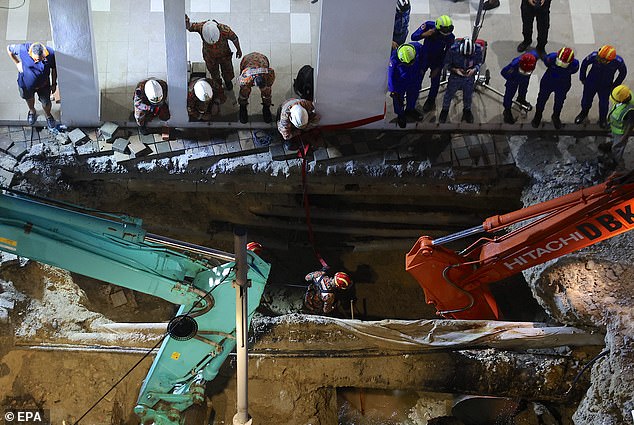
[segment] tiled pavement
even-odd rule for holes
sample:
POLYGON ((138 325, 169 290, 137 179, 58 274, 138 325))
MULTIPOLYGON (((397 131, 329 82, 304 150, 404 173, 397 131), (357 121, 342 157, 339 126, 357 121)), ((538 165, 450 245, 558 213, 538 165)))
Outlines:
MULTIPOLYGON (((131 110, 131 93, 136 82, 149 75, 165 78, 166 69, 163 44, 162 0, 92 0, 92 6, 100 85, 102 93, 102 117, 103 121, 128 119, 131 110)), ((212 17, 231 26, 239 36, 244 54, 255 50, 269 55, 278 77, 273 93, 275 105, 292 95, 291 85, 292 77, 303 64, 316 64, 319 17, 319 3, 311 4, 309 0, 188 0, 185 7, 193 21, 212 17)), ((630 0, 554 0, 552 6, 549 52, 565 45, 573 45, 580 59, 603 43, 613 43, 627 63, 634 63, 634 49, 627 41, 634 39, 634 3, 630 0)), ((501 0, 501 7, 487 14, 480 36, 490 42, 486 65, 492 74, 491 85, 503 90, 503 83, 498 71, 517 54, 515 47, 521 39, 519 0, 501 0)), ((0 9, 0 36, 3 44, 37 40, 51 42, 46 0, 26 0, 23 7, 12 10, 0 9)), ((412 0, 411 32, 423 21, 447 12, 454 19, 457 37, 470 34, 478 3, 474 0, 412 0)), ((0 101, 0 121, 25 119, 26 109, 16 90, 14 65, 6 58, 0 61, 0 87, 6 94, 0 101)), ((500 122, 502 109, 498 97, 489 91, 474 95, 474 112, 479 122, 500 122)), ((564 122, 570 122, 578 112, 581 84, 576 81, 568 97, 563 116, 564 122)), ((188 52, 190 61, 201 60, 201 43, 197 34, 188 34, 188 52)), ((218 119, 222 121, 236 121, 235 89, 218 119)), ((543 66, 532 77, 528 98, 534 102, 543 66)), ((458 97, 452 104, 450 122, 459 120, 461 103, 458 97)), ((256 91, 252 95, 251 112, 255 114, 261 110, 256 91)), ((9 6, 17 7, 23 0, 9 0, 9 6)), ((430 114, 422 124, 435 121, 435 114, 430 114)), ((594 122, 597 118, 596 106, 589 116, 594 122)), ((390 102, 386 122, 392 119, 390 102)), ((625 82, 631 84, 634 80, 630 75, 625 82)))

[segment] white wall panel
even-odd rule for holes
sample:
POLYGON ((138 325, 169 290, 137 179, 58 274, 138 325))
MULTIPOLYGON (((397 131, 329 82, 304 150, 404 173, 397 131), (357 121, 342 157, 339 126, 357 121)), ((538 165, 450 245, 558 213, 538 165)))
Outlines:
POLYGON ((321 25, 319 39, 318 61, 315 76, 315 99, 317 111, 321 116, 321 125, 347 125, 361 120, 384 115, 387 85, 387 67, 389 60, 394 20, 396 0, 320 0, 321 8, 321 25))

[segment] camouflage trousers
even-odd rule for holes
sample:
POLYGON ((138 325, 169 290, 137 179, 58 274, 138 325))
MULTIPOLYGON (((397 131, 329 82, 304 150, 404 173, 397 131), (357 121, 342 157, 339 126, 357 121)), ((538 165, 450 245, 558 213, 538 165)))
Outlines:
POLYGON ((232 60, 232 55, 216 58, 209 58, 205 59, 206 66, 210 74, 211 79, 216 82, 221 86, 224 79, 225 83, 234 79, 234 75, 235 77, 232 60), (221 73, 222 75, 222 79, 221 78, 221 73))

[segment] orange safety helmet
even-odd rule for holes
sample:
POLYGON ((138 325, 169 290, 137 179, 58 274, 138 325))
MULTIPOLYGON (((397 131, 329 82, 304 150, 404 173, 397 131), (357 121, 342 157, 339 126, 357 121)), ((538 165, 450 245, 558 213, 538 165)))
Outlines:
POLYGON ((603 45, 598 51, 598 58, 605 62, 610 62, 616 58, 616 50, 613 46, 609 45, 603 45))
POLYGON ((250 242, 246 245, 246 249, 251 251, 255 253, 255 254, 259 256, 262 253, 263 249, 262 245, 260 243, 253 241, 251 242, 250 242))
POLYGON ((337 272, 334 276, 334 282, 336 287, 340 289, 346 289, 350 286, 352 285, 352 281, 350 277, 347 273, 343 272, 337 272))
POLYGON ((569 66, 569 64, 573 62, 574 58, 574 49, 567 47, 562 47, 558 52, 556 60, 556 65, 560 67, 565 68, 569 66))
POLYGON ((537 63, 536 57, 532 54, 528 53, 525 53, 520 57, 519 62, 519 66, 521 70, 527 73, 529 73, 533 72, 536 67, 536 63, 537 63))

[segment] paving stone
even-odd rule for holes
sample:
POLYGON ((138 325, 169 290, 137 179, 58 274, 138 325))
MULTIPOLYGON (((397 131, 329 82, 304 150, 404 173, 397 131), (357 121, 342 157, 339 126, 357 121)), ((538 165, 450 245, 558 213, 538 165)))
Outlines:
POLYGON ((198 147, 199 145, 198 141, 196 140, 187 139, 183 139, 184 148, 187 149, 194 149, 198 147))
POLYGON ((240 137, 239 138, 238 132, 232 132, 227 135, 226 140, 227 143, 237 141, 239 141, 240 137))
MULTIPOLYGON (((251 139, 252 138, 252 134, 251 131, 245 130, 240 130, 236 133, 238 133, 238 138, 241 140, 247 139, 251 139)), ((229 140, 228 138, 227 140, 229 140)))
POLYGON ((18 131, 23 130, 23 127, 21 126, 9 126, 8 131, 10 132, 14 132, 18 131))
POLYGON ((0 126, 0 134, 4 134, 9 132, 9 128, 5 126, 0 126))
POLYGON ((158 153, 157 147, 155 143, 151 143, 153 144, 147 145, 150 150, 150 153, 147 155, 157 155, 158 153))
POLYGON ((211 140, 199 140, 198 142, 198 146, 200 147, 209 146, 213 144, 213 141, 211 140))
POLYGON ((15 158, 9 155, 4 155, 0 154, 0 168, 2 168, 9 171, 12 171, 15 167, 18 162, 15 158))
POLYGON ((132 159, 131 156, 131 155, 115 151, 114 152, 114 159, 118 164, 129 160, 132 159))
POLYGON ((228 153, 234 153, 239 152, 241 151, 241 147, 240 140, 235 140, 233 141, 227 141, 226 145, 228 153))
POLYGON ((122 290, 114 292, 110 295, 110 299, 112 303, 114 308, 127 304, 127 299, 125 295, 123 290, 122 290))
POLYGON ((25 132, 21 129, 18 131, 16 131, 9 133, 10 139, 15 142, 23 142, 28 139, 27 138, 24 133, 25 132))
POLYGON ((14 173, 6 170, 0 169, 0 186, 5 187, 10 187, 11 184, 14 176, 14 173))
POLYGON ((98 151, 102 153, 108 153, 113 151, 113 144, 105 140, 99 140, 98 143, 98 151))
POLYGON ((143 143, 139 140, 134 140, 128 145, 128 149, 129 147, 131 153, 136 157, 144 156, 150 153, 151 151, 148 146, 143 143))
POLYGON ((4 136, 0 136, 0 150, 4 152, 7 152, 11 147, 14 143, 9 137, 2 135, 4 136))
POLYGON ((269 147, 269 151, 273 160, 276 161, 285 160, 286 158, 286 153, 282 144, 274 144, 269 147))
POLYGON ((249 151, 254 150, 256 149, 253 139, 241 139, 240 142, 240 146, 242 151, 249 151))
POLYGON ((27 153, 26 143, 24 142, 16 142, 7 152, 18 160, 27 153))
POLYGON ((396 150, 388 150, 384 152, 384 162, 385 164, 390 163, 394 163, 398 162, 398 154, 396 150))
POLYGON ((98 133, 100 136, 106 140, 109 140, 113 138, 116 132, 119 127, 117 124, 110 122, 106 122, 98 129, 98 133))
POLYGON ((68 136, 72 143, 73 143, 77 146, 81 145, 84 142, 88 139, 87 135, 79 128, 75 128, 75 129, 71 131, 68 135, 68 136))
POLYGON ((227 145, 224 143, 220 143, 212 145, 215 153, 217 156, 227 155, 228 153, 227 145))
POLYGON ((17 171, 24 175, 31 171, 31 170, 35 168, 35 163, 32 161, 28 160, 20 163, 16 168, 17 171))
POLYGON ((170 145, 170 143, 166 141, 165 142, 161 142, 154 144, 156 145, 156 149, 158 154, 162 154, 171 152, 170 145))
POLYGON ((171 151, 177 153, 185 150, 185 147, 183 141, 179 139, 175 140, 173 140, 169 141, 169 143, 171 151))
POLYGON ((81 156, 82 155, 91 155, 96 153, 99 152, 99 146, 98 142, 88 141, 88 142, 82 145, 76 147, 77 154, 81 156))
POLYGON ((72 156, 76 155, 76 151, 74 146, 72 144, 68 144, 66 145, 60 146, 59 153, 60 156, 72 156))
POLYGON ((329 159, 327 149, 324 148, 320 148, 314 151, 314 157, 316 161, 323 161, 329 159))
POLYGON ((129 139, 117 138, 113 143, 112 147, 115 152, 124 153, 125 153, 129 144, 129 139))
POLYGON ((338 147, 337 147, 332 146, 327 148, 327 151, 329 158, 334 159, 332 158, 337 158, 343 156, 341 152, 338 147))
POLYGON ((130 136, 130 141, 134 136, 138 137, 140 142, 146 145, 150 145, 153 143, 162 142, 160 134, 140 134, 138 135, 130 136), (158 135, 158 138, 153 137, 158 135))

